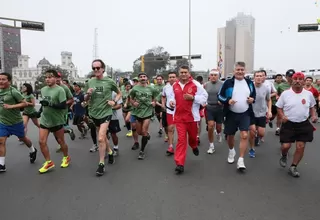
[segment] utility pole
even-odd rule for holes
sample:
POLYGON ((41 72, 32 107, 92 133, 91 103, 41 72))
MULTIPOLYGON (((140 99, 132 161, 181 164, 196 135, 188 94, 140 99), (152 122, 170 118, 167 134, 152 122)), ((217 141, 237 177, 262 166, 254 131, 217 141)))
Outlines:
POLYGON ((190 71, 191 69, 191 0, 189 0, 189 52, 188 60, 190 71))
POLYGON ((93 60, 98 59, 98 30, 99 29, 95 28, 94 33, 94 38, 93 53, 93 60))

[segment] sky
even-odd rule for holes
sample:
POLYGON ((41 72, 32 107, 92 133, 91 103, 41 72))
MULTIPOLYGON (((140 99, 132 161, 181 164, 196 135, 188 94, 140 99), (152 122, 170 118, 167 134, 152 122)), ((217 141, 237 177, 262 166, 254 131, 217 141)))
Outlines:
MULTIPOLYGON (((187 55, 189 50, 189 25, 188 0, 85 0, 57 0, 53 1, 33 0, 1 0, 0 16, 5 17, 45 22, 46 30, 41 32, 22 30, 22 54, 30 56, 30 66, 36 66, 40 59, 44 57, 54 64, 61 64, 60 51, 69 51, 73 53, 73 62, 78 67, 80 75, 85 76, 91 69, 91 62, 93 58, 94 29, 98 27, 98 57, 104 60, 106 64, 124 71, 132 71, 133 61, 148 49, 157 46, 162 46, 172 55, 187 55)), ((315 23, 320 16, 320 1, 318 8, 315 4, 318 0, 202 0, 192 0, 191 54, 202 54, 202 60, 193 60, 194 70, 205 70, 215 68, 217 64, 217 28, 225 26, 226 21, 236 16, 238 12, 244 12, 255 17, 256 21, 255 46, 255 70, 262 67, 280 72, 284 72, 291 67, 297 70, 312 69, 320 69, 320 60, 318 54, 320 50, 320 32, 298 33, 297 28, 298 24, 315 23)))

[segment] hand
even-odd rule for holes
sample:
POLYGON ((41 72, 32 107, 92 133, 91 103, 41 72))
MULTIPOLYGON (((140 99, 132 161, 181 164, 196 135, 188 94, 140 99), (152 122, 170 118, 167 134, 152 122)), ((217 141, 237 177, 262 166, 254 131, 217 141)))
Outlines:
POLYGON ((154 107, 156 106, 156 102, 154 101, 150 103, 152 104, 151 105, 154 107))
POLYGON ((3 104, 3 108, 8 109, 12 109, 13 107, 13 105, 5 104, 3 104))
POLYGON ((202 108, 206 108, 207 104, 203 104, 202 106, 204 107, 202 108))
POLYGON ((238 101, 236 101, 232 99, 230 99, 228 103, 230 104, 228 105, 233 105, 238 101))
POLYGON ((283 116, 282 119, 282 123, 286 123, 288 120, 287 116, 283 116))
POLYGON ((136 100, 134 103, 133 101, 133 106, 136 107, 140 106, 139 105, 139 104, 136 100))
POLYGON ((90 88, 87 90, 87 94, 91 95, 93 93, 94 89, 93 88, 90 88))
POLYGON ((312 115, 311 120, 313 123, 317 123, 318 119, 318 117, 317 116, 313 116, 312 115))
POLYGON ((125 105, 122 107, 127 108, 127 104, 123 104, 125 105))
POLYGON ((186 101, 187 100, 193 101, 194 100, 194 96, 190 94, 184 94, 183 97, 186 101))
POLYGON ((219 100, 218 103, 219 105, 223 105, 222 104, 219 100))
POLYGON ((276 95, 276 100, 278 100, 280 96, 276 95))
POLYGON ((268 119, 272 118, 272 113, 270 112, 267 113, 267 117, 268 119))
POLYGON ((252 104, 254 100, 252 97, 248 97, 247 100, 248 104, 252 104))
POLYGON ((49 101, 45 100, 41 100, 40 103, 42 106, 49 106, 49 101))
POLYGON ((112 100, 108 100, 107 103, 108 105, 112 106, 112 107, 116 105, 116 102, 112 100))
POLYGON ((175 105, 174 101, 170 101, 169 104, 172 109, 173 107, 174 109, 175 105))

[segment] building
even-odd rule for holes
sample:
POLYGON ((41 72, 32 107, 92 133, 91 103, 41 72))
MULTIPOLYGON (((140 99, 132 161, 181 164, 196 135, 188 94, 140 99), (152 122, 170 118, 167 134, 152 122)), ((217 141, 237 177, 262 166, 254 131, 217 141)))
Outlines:
POLYGON ((9 25, 8 27, 0 27, 0 72, 5 72, 12 73, 12 68, 18 66, 18 56, 21 55, 21 33, 19 29, 12 28, 11 29, 9 25))
MULTIPOLYGON (((41 75, 43 68, 47 68, 53 65, 45 58, 39 61, 38 65, 35 67, 30 67, 29 64, 29 56, 25 55, 21 55, 17 57, 18 63, 12 70, 13 82, 13 84, 19 88, 25 83, 30 83, 35 89, 35 85, 38 77, 41 75)), ((61 63, 60 68, 67 70, 69 72, 69 76, 68 80, 70 81, 74 81, 79 78, 78 73, 78 71, 75 65, 73 64, 72 59, 72 53, 68 52, 62 52, 61 55, 61 63)))
POLYGON ((244 61, 246 64, 246 69, 250 74, 254 69, 254 57, 255 35, 255 19, 250 15, 246 15, 243 13, 239 13, 236 17, 231 19, 226 22, 226 27, 218 29, 218 39, 217 39, 219 47, 218 48, 218 63, 222 56, 222 68, 221 72, 223 72, 224 76, 228 75, 233 72, 235 62, 240 61, 244 61))

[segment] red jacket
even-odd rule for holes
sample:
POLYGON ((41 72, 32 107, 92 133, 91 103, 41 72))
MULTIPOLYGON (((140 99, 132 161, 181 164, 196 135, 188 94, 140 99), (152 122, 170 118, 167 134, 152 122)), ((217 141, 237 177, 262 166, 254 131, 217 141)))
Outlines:
POLYGON ((195 80, 191 77, 190 77, 188 82, 184 85, 183 90, 179 82, 181 81, 179 81, 175 82, 172 87, 172 95, 171 99, 175 102, 175 109, 173 117, 174 117, 174 122, 189 122, 200 121, 200 117, 199 113, 200 105, 204 105, 207 101, 208 95, 206 91, 200 83, 195 80), (194 100, 185 100, 183 97, 184 94, 191 94, 194 98, 194 100))

